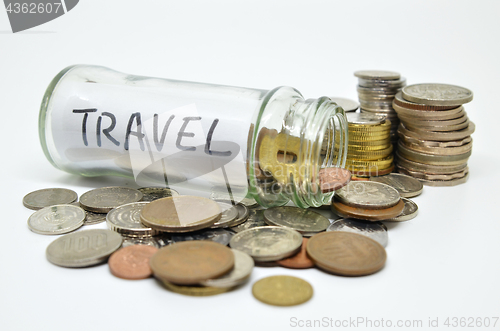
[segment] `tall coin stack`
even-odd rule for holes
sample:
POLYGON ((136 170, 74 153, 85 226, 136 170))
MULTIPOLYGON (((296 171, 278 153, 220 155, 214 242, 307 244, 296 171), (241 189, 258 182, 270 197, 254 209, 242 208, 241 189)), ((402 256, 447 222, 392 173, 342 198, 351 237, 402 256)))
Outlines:
POLYGON ((406 79, 401 77, 400 73, 388 71, 358 71, 353 74, 358 78, 358 84, 357 89, 361 112, 365 112, 387 117, 392 123, 390 132, 391 136, 391 143, 396 144, 398 139, 397 132, 399 121, 396 113, 392 105, 393 100, 397 92, 401 90, 406 84, 406 79))
POLYGON ((433 186, 451 186, 463 183, 468 179, 468 170, 467 163, 472 151, 472 140, 471 135, 475 129, 474 123, 469 120, 462 105, 472 100, 473 94, 470 90, 458 86, 442 84, 418 84, 407 86, 395 96, 393 105, 401 122, 398 129, 398 134, 400 138, 397 148, 396 159, 398 171, 416 178, 426 185, 433 186))
POLYGON ((358 177, 365 177, 382 175, 390 173, 394 169, 392 152, 393 148, 390 137, 391 122, 384 116, 368 113, 346 113, 349 133, 346 167, 354 175, 358 177))

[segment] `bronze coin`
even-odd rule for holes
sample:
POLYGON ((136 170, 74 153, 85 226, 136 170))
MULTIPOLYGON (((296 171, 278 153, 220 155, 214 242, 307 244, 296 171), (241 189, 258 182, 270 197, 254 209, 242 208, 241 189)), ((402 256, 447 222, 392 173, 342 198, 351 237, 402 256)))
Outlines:
POLYGON ((331 192, 339 189, 343 187, 349 183, 351 179, 351 173, 346 169, 335 167, 328 168, 324 168, 319 171, 319 178, 321 190, 324 194, 325 193, 331 192))
POLYGON ((397 216, 403 211, 404 207, 404 203, 401 199, 395 206, 389 208, 379 209, 370 209, 354 207, 346 205, 337 201, 333 200, 332 203, 332 211, 336 213, 340 216, 346 218, 353 218, 373 221, 384 220, 393 218, 397 216))
POLYGON ((149 264, 150 259, 158 250, 157 248, 145 245, 132 245, 120 249, 112 254, 108 260, 108 264, 111 272, 114 276, 125 279, 130 279, 132 280, 149 278, 153 273, 149 264))
POLYGON ((301 250, 295 255, 285 259, 277 261, 275 262, 279 265, 287 268, 298 269, 303 269, 310 268, 314 267, 314 262, 309 258, 307 254, 306 249, 308 238, 303 238, 302 243, 301 250))
POLYGON ((307 253, 319 268, 331 273, 347 276, 359 276, 371 274, 378 271, 384 266, 386 259, 386 252, 382 245, 372 239, 362 235, 346 232, 324 232, 311 237, 307 245, 307 253))
POLYGON ((228 272, 234 267, 234 255, 230 248, 219 243, 208 241, 184 241, 164 247, 157 252, 150 260, 150 265, 156 278, 176 284, 185 285, 195 285, 202 281, 219 277, 228 272))

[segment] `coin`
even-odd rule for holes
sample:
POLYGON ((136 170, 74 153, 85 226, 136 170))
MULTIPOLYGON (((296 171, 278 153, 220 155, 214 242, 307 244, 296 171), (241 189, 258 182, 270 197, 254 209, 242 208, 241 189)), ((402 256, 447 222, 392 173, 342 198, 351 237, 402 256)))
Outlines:
POLYGON ((331 101, 335 102, 338 105, 342 107, 342 110, 343 108, 345 112, 355 112, 359 107, 359 103, 353 100, 345 98, 335 97, 330 97, 331 101))
POLYGON ((412 171, 430 174, 451 174, 456 173, 462 171, 467 167, 467 163, 452 165, 430 165, 412 161, 405 158, 401 157, 397 151, 396 154, 398 167, 404 167, 404 168, 412 171))
POLYGON ((355 124, 369 126, 380 125, 386 121, 386 118, 382 116, 373 115, 368 113, 349 113, 345 115, 349 124, 355 124))
POLYGON ((387 228, 382 222, 376 221, 367 221, 352 219, 341 219, 334 220, 326 230, 327 231, 341 231, 360 234, 372 239, 376 241, 384 247, 386 247, 388 242, 388 237, 387 228))
POLYGON ((298 232, 294 230, 282 227, 274 226, 266 226, 264 227, 258 227, 245 230, 234 235, 230 242, 231 248, 240 250, 252 256, 256 262, 261 262, 276 261, 293 255, 299 250, 302 243, 302 235, 298 232))
POLYGON ((141 210, 141 222, 147 226, 160 231, 169 232, 186 232, 198 230, 212 226, 220 217, 221 213, 221 209, 216 202, 206 198, 191 196, 178 196, 159 199, 151 202, 141 210))
POLYGON ((394 171, 395 166, 391 165, 390 167, 386 168, 380 169, 377 167, 350 167, 350 170, 353 174, 352 181, 355 178, 359 179, 361 177, 382 176, 390 173, 394 171))
POLYGON ((456 155, 466 153, 472 151, 472 140, 470 137, 470 141, 462 145, 458 146, 443 147, 439 147, 440 144, 433 144, 428 141, 419 140, 412 138, 408 138, 403 135, 400 135, 400 143, 405 147, 412 150, 428 154, 439 155, 456 155))
POLYGON ((92 190, 85 193, 80 197, 80 205, 86 210, 97 213, 106 213, 114 208, 124 204, 136 202, 140 201, 144 195, 139 191, 134 189, 123 187, 105 187, 92 190))
POLYGON ((375 80, 373 79, 382 80, 395 80, 400 79, 401 75, 399 73, 391 71, 371 70, 359 70, 361 71, 356 71, 354 74, 356 77, 369 80, 370 79, 375 80))
POLYGON ((310 238, 307 247, 307 252, 311 258, 319 268, 332 273, 347 276, 359 276, 371 274, 376 272, 383 268, 386 260, 386 252, 383 246, 374 240, 362 235, 353 233, 335 231, 320 233, 310 238))
POLYGON ((405 205, 403 210, 400 215, 394 218, 385 220, 383 221, 394 221, 398 222, 411 220, 412 219, 416 217, 418 213, 418 206, 413 201, 406 198, 402 198, 403 201, 405 205))
POLYGON ((109 256, 121 246, 122 242, 122 238, 120 234, 109 230, 97 229, 80 231, 65 235, 53 241, 46 249, 46 256, 49 262, 62 267, 84 267, 99 264, 106 261, 109 256))
POLYGON ((232 288, 213 287, 199 286, 195 285, 191 286, 181 285, 174 284, 163 279, 161 281, 166 288, 171 291, 175 293, 191 296, 208 296, 220 294, 228 291, 232 288))
POLYGON ((254 265, 254 260, 247 254, 243 252, 238 250, 232 249, 234 256, 234 266, 232 270, 226 274, 220 277, 213 279, 209 279, 201 282, 201 285, 206 286, 226 288, 234 287, 242 284, 248 280, 253 269, 254 265))
POLYGON ((306 249, 308 238, 302 238, 302 243, 301 250, 296 254, 288 258, 276 261, 278 265, 288 268, 297 269, 303 269, 310 268, 314 267, 314 263, 307 255, 306 249))
POLYGON ((342 217, 347 218, 353 218, 374 221, 384 220, 396 217, 403 211, 404 207, 404 202, 400 199, 399 203, 392 207, 381 209, 370 209, 350 206, 346 205, 334 200, 332 203, 332 211, 342 217))
POLYGON ((206 240, 211 241, 227 246, 229 243, 233 235, 233 233, 224 229, 205 229, 197 231, 180 234, 172 234, 170 238, 170 242, 173 243, 185 241, 196 240, 206 240))
POLYGON ((324 231, 330 224, 329 220, 322 215, 311 210, 288 206, 281 206, 279 207, 273 207, 264 211, 264 218, 269 225, 282 226, 295 230, 301 233, 308 233, 324 231))
POLYGON ((386 87, 390 88, 397 89, 404 87, 406 84, 406 78, 402 77, 399 79, 386 80, 382 79, 370 79, 358 78, 359 86, 366 87, 386 87))
POLYGON ((335 197, 338 201, 349 206, 372 209, 379 209, 388 208, 396 205, 400 200, 400 195, 396 189, 388 185, 380 183, 367 181, 361 182, 352 182, 345 187, 336 192, 335 197))
POLYGON ((444 141, 451 141, 463 139, 470 135, 474 133, 475 129, 475 125, 473 122, 469 122, 469 124, 466 128, 450 132, 440 132, 426 131, 414 128, 410 130, 401 122, 397 130, 400 131, 405 135, 419 139, 429 140, 444 141))
POLYGON ((351 178, 351 173, 346 169, 335 167, 331 167, 327 168, 322 168, 319 172, 319 179, 321 191, 324 193, 331 192, 339 189, 343 187, 349 183, 351 178))
POLYGON ((40 234, 49 235, 64 234, 75 230, 83 225, 86 215, 84 210, 80 207, 64 204, 62 205, 55 205, 43 208, 33 213, 28 220, 28 226, 31 231, 40 234))
POLYGON ((145 187, 137 189, 142 193, 143 193, 142 201, 147 201, 149 202, 162 198, 174 196, 178 196, 179 194, 177 191, 166 187, 145 187))
POLYGON ((408 120, 415 119, 423 121, 424 120, 435 120, 433 121, 442 120, 451 120, 462 117, 466 114, 463 106, 459 106, 454 108, 443 110, 432 111, 430 110, 424 110, 412 109, 399 106, 397 104, 393 104, 393 107, 397 114, 400 119, 404 120, 408 120))
POLYGON ((427 110, 431 111, 442 110, 447 110, 455 108, 457 106, 434 106, 423 104, 415 103, 404 99, 401 91, 399 91, 395 96, 393 103, 395 105, 400 107, 418 110, 427 110))
POLYGON ((221 208, 222 211, 221 218, 210 227, 215 228, 220 228, 232 226, 234 221, 238 218, 238 210, 236 207, 229 203, 218 201, 217 202, 221 208))
MULTIPOLYGON (((88 211, 85 211, 86 215, 86 218, 84 222, 84 225, 92 225, 101 223, 107 220, 106 219, 107 214, 105 213, 96 213, 88 211)), ((78 205, 79 206, 80 206, 79 202, 78 205)))
POLYGON ((111 210, 106 217, 108 228, 121 234, 126 236, 137 237, 150 237, 158 234, 158 231, 149 227, 143 225, 140 220, 140 214, 142 210, 149 202, 136 202, 134 203, 125 204, 111 210))
POLYGON ((421 194, 423 189, 423 185, 417 180, 409 176, 395 173, 392 173, 384 176, 370 177, 370 181, 374 181, 388 185, 394 188, 399 192, 400 196, 406 198, 413 197, 417 196, 421 194))
POLYGON ((400 142, 398 144, 398 155, 411 161, 422 163, 430 165, 456 165, 466 163, 471 154, 471 150, 465 153, 454 155, 436 155, 424 153, 410 149, 400 142))
POLYGON ((235 232, 240 232, 248 229, 257 227, 266 226, 266 225, 263 213, 264 213, 264 210, 258 210, 252 209, 254 210, 249 210, 249 216, 247 220, 243 223, 237 226, 231 227, 230 229, 235 232))
POLYGON ((404 99, 413 102, 436 106, 446 106, 461 105, 470 102, 473 98, 473 92, 463 87, 453 85, 428 83, 429 84, 418 84, 406 86, 402 90, 402 95, 404 99))
POLYGON ((166 246, 160 249, 150 260, 150 265, 154 273, 155 277, 175 284, 186 285, 191 285, 198 284, 202 281, 219 277, 228 272, 234 267, 234 255, 230 249, 220 244, 209 241, 185 241, 166 246))
MULTIPOLYGON (((233 227, 238 225, 244 222, 248 219, 249 214, 249 210, 246 206, 241 203, 237 203, 231 207, 231 213, 234 209, 236 211, 237 215, 234 219, 226 221, 223 221, 224 216, 224 212, 222 213, 223 215, 220 220, 215 223, 211 228, 224 228, 233 227)), ((226 212, 230 212, 228 211, 226 210, 226 212)))
POLYGON ((449 180, 435 180, 419 179, 424 185, 431 186, 440 187, 451 186, 455 186, 467 182, 469 175, 467 171, 464 176, 460 178, 457 178, 449 180))
POLYGON ((465 163, 463 170, 458 171, 453 173, 440 174, 436 174, 414 171, 408 169, 400 165, 397 166, 399 172, 419 179, 432 180, 450 180, 463 177, 470 171, 465 163))
POLYGON ((363 167, 364 169, 368 169, 372 171, 371 169, 385 169, 391 167, 393 162, 393 156, 391 155, 387 157, 379 160, 358 160, 350 159, 346 160, 346 168, 350 169, 352 167, 356 169, 356 168, 363 167))
POLYGON ((43 189, 32 192, 24 196, 23 201, 23 205, 27 208, 35 210, 54 205, 69 204, 77 200, 78 196, 74 191, 68 189, 58 188, 49 188, 47 189, 43 189))
POLYGON ((313 294, 313 287, 306 281, 297 277, 287 276, 271 276, 258 280, 260 281, 255 282, 252 288, 252 293, 255 298, 264 303, 276 306, 292 306, 301 304, 311 299, 313 294))
POLYGON ((108 263, 111 273, 115 276, 120 278, 133 280, 149 278, 153 273, 149 264, 150 259, 158 250, 157 248, 145 245, 132 245, 120 249, 114 252, 109 258, 108 263))
POLYGON ((144 245, 153 247, 158 248, 160 248, 160 245, 157 239, 159 239, 160 238, 146 237, 123 237, 122 247, 125 247, 133 245, 144 245))

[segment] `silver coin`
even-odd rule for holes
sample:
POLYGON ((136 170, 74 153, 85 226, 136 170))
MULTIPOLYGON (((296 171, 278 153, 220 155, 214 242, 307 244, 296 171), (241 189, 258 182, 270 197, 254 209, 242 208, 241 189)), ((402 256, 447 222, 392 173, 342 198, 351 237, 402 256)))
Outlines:
POLYGON ((467 171, 464 176, 460 178, 457 178, 449 180, 433 180, 419 179, 424 185, 429 186, 439 187, 454 186, 467 182, 469 175, 467 171))
POLYGON ((95 265, 106 261, 109 256, 121 246, 122 242, 122 236, 115 232, 109 230, 97 229, 81 231, 65 235, 53 241, 46 249, 46 256, 49 262, 59 266, 68 267, 83 267, 95 265))
POLYGON ((401 78, 401 76, 399 73, 391 71, 371 70, 362 70, 360 71, 356 71, 354 74, 356 77, 364 79, 368 79, 387 80, 397 80, 401 78))
POLYGON ((302 235, 297 231, 283 227, 271 226, 253 228, 243 231, 234 235, 230 242, 231 248, 240 250, 252 256, 256 262, 263 262, 276 261, 293 255, 300 250, 302 243, 302 235))
POLYGON ((267 224, 265 223, 264 214, 264 210, 260 209, 256 210, 257 209, 253 209, 249 210, 249 215, 247 220, 239 225, 238 226, 230 227, 230 231, 231 230, 235 232, 240 232, 252 228, 266 226, 267 224))
POLYGON ((388 243, 388 237, 387 228, 382 222, 376 221, 365 221, 354 219, 346 218, 342 218, 337 220, 333 221, 326 231, 339 231, 355 233, 368 237, 378 242, 384 247, 386 247, 388 243))
POLYGON ((145 187, 137 189, 142 193, 143 193, 143 196, 141 201, 145 201, 149 202, 162 198, 173 196, 178 196, 179 194, 177 191, 169 188, 163 187, 145 187))
POLYGON ((28 220, 28 226, 31 231, 40 234, 49 235, 64 234, 73 231, 82 226, 86 217, 85 211, 81 208, 73 205, 64 204, 62 205, 56 205, 43 208, 37 211, 30 216, 28 220))
POLYGON ((458 106, 470 102, 473 98, 473 93, 468 89, 458 86, 446 84, 441 84, 430 83, 426 84, 420 84, 410 85, 403 88, 402 91, 403 98, 412 102, 436 106, 458 106))
MULTIPOLYGON (((236 204, 230 208, 236 210, 237 214, 237 217, 229 221, 225 221, 221 222, 220 220, 215 223, 211 228, 222 228, 233 227, 239 225, 247 220, 249 216, 249 209, 244 205, 240 203, 236 204)), ((223 211, 223 215, 224 217, 224 213, 223 211)), ((223 218, 222 216, 221 219, 223 218)))
POLYGON ((133 245, 144 245, 151 246, 156 248, 160 248, 160 246, 158 242, 155 238, 151 237, 137 238, 139 237, 123 237, 122 247, 125 247, 133 245))
POLYGON ((399 193, 401 197, 408 198, 417 196, 421 194, 423 190, 423 184, 416 179, 412 177, 402 174, 392 173, 387 175, 375 177, 370 177, 370 181, 373 181, 381 183, 386 184, 396 189, 399 193))
POLYGON ((359 103, 356 101, 351 99, 338 97, 330 97, 331 101, 335 102, 335 103, 343 108, 345 112, 355 112, 359 107, 359 103))
POLYGON ((142 224, 140 220, 140 214, 142 210, 149 202, 134 202, 136 203, 131 203, 120 206, 113 209, 107 214, 106 218, 107 224, 109 229, 124 235, 134 237, 150 237, 158 234, 158 231, 142 224))
POLYGON ((92 190, 85 193, 80 197, 80 205, 86 210, 98 213, 106 213, 119 206, 129 203, 137 202, 141 200, 143 195, 139 190, 123 187, 105 187, 92 190))
POLYGON ((330 224, 329 220, 322 215, 311 210, 288 206, 281 206, 279 207, 273 207, 264 211, 264 217, 266 222, 270 225, 286 227, 297 231, 303 234, 307 233, 310 235, 325 230, 330 224))
POLYGON ((107 214, 105 213, 96 213, 88 211, 85 211, 87 216, 84 222, 84 225, 92 225, 101 223, 106 221, 106 218, 107 214))
POLYGON ((248 280, 253 269, 254 265, 254 261, 252 257, 245 253, 236 249, 232 249, 234 256, 234 265, 233 269, 229 272, 220 277, 215 279, 211 279, 201 282, 201 285, 206 286, 224 288, 234 287, 242 284, 248 280))
POLYGON ((388 185, 370 181, 351 181, 349 184, 335 192, 335 198, 340 202, 350 206, 364 208, 380 209, 392 207, 400 201, 400 194, 396 189, 388 185))
POLYGON ((359 86, 366 87, 386 87, 399 89, 405 86, 406 84, 406 78, 402 77, 399 79, 388 80, 378 79, 367 79, 359 78, 358 81, 359 86))
POLYGON ((229 244, 230 241, 233 236, 233 233, 224 229, 209 229, 205 230, 197 231, 184 234, 172 234, 169 239, 170 243, 174 243, 178 242, 196 240, 204 240, 213 241, 221 244, 225 246, 229 244))
POLYGON ((231 226, 232 222, 236 219, 238 218, 238 209, 234 206, 231 204, 219 201, 217 201, 222 211, 222 213, 220 219, 211 226, 211 228, 220 228, 227 227, 231 226))
POLYGON ((369 113, 347 113, 346 116, 349 124, 373 125, 378 125, 383 123, 387 120, 386 119, 385 117, 369 113))
POLYGON ((66 204, 70 204, 77 200, 78 196, 76 192, 68 189, 58 188, 49 188, 35 191, 28 194, 23 198, 23 205, 28 208, 33 210, 37 210, 46 207, 56 205, 66 204))
POLYGON ((385 220, 383 221, 394 221, 398 222, 411 220, 412 219, 416 217, 418 213, 418 206, 413 201, 406 198, 402 198, 402 199, 404 203, 404 208, 400 215, 394 218, 385 220))

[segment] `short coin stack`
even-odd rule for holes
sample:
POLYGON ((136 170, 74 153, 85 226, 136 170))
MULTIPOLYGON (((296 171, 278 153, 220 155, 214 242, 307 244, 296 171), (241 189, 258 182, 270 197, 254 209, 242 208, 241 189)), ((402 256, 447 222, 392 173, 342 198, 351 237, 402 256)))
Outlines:
POLYGON ((347 113, 349 135, 346 165, 353 175, 360 177, 365 177, 383 175, 389 173, 394 169, 392 152, 393 148, 390 138, 390 134, 391 122, 383 116, 367 113, 347 113))
POLYGON ((358 71, 353 74, 358 78, 358 84, 357 89, 361 112, 366 112, 384 116, 391 121, 391 141, 393 144, 397 142, 397 130, 399 122, 397 115, 391 104, 397 92, 406 85, 406 79, 401 77, 400 73, 388 71, 358 71))
POLYGON ((433 186, 451 186, 463 183, 468 179, 468 170, 467 163, 472 151, 472 140, 471 135, 475 129, 474 123, 469 120, 462 104, 472 101, 473 95, 471 91, 462 87, 444 84, 418 84, 405 87, 396 97, 394 101, 394 107, 397 112, 401 122, 398 132, 400 138, 396 154, 398 171, 416 178, 426 185, 433 186))

